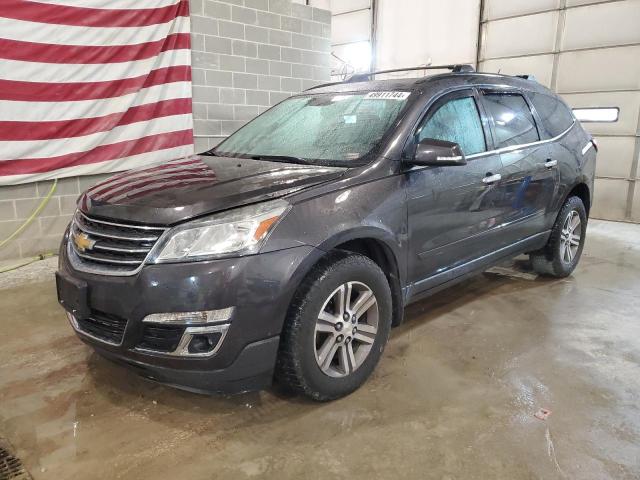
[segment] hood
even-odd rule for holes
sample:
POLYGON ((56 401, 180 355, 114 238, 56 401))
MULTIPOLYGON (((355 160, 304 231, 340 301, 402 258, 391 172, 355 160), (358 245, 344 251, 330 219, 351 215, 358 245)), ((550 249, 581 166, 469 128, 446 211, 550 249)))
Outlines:
POLYGON ((203 215, 279 197, 335 179, 344 173, 344 168, 303 165, 257 160, 195 155, 190 157, 140 169, 130 170, 109 178, 84 192, 78 201, 79 209, 92 216, 150 224, 170 225, 203 215))

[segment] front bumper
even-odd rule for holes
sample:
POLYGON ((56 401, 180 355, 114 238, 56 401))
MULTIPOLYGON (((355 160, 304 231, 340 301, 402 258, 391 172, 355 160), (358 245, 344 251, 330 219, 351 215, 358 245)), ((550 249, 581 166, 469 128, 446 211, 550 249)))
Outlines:
POLYGON ((95 315, 105 318, 122 319, 123 331, 120 342, 107 342, 76 328, 78 336, 103 356, 129 366, 148 378, 180 388, 206 393, 219 392, 233 393, 264 388, 271 383, 278 347, 279 337, 289 304, 298 285, 311 266, 324 254, 310 245, 245 257, 186 263, 147 265, 134 276, 105 276, 76 271, 72 267, 66 254, 64 241, 61 248, 58 276, 84 288, 82 305, 78 307, 78 300, 59 288, 59 301, 67 310, 72 304, 76 306, 74 314, 80 318, 95 315), (145 325, 142 318, 154 313, 188 312, 224 309, 234 307, 226 334, 214 355, 204 358, 178 357, 141 350, 145 325))

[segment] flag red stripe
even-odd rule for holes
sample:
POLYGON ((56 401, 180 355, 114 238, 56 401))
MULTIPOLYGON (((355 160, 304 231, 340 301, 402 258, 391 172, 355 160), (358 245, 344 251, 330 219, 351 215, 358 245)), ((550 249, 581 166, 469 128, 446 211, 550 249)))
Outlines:
POLYGON ((73 26, 100 27, 138 27, 166 23, 180 16, 189 16, 188 0, 182 0, 178 3, 159 8, 133 9, 106 9, 70 6, 21 0, 1 0, 0 5, 0 17, 26 21, 73 26))
POLYGON ((0 160, 0 176, 11 175, 41 173, 61 168, 96 163, 123 158, 148 152, 186 145, 193 143, 193 130, 185 130, 148 136, 137 139, 106 145, 99 146, 87 152, 69 154, 56 157, 35 158, 16 160, 0 160))
MULTIPOLYGON (((170 185, 161 185, 156 188, 133 194, 127 196, 128 199, 132 199, 137 198, 141 196, 147 196, 158 191, 166 190, 168 187, 175 188, 185 186, 191 186, 195 184, 205 183, 209 184, 213 183, 211 178, 203 179, 184 180, 169 184, 170 185)), ((215 178, 215 175, 212 177, 215 178)))
POLYGON ((131 45, 84 46, 49 44, 4 39, 0 38, 0 59, 62 64, 101 64, 142 60, 156 56, 163 52, 182 49, 190 49, 190 35, 186 33, 179 33, 169 35, 161 40, 131 45))
POLYGON ((60 102, 112 98, 136 92, 142 88, 175 82, 191 80, 191 71, 190 66, 175 66, 152 70, 149 75, 112 81, 63 83, 33 82, 6 80, 0 79, 0 100, 50 102, 60 102))
MULTIPOLYGON (((215 178, 216 176, 212 170, 201 172, 176 172, 176 174, 169 177, 168 178, 152 179, 145 180, 127 185, 127 190, 115 190, 111 192, 97 196, 91 195, 92 199, 98 199, 102 201, 107 201, 115 197, 125 195, 127 191, 132 194, 141 188, 142 188, 152 185, 169 185, 177 180, 194 179, 215 178)), ((153 190, 144 190, 148 192, 153 190)))
POLYGON ((173 115, 188 114, 192 112, 190 97, 161 101, 154 103, 131 107, 124 112, 115 113, 100 117, 69 120, 41 122, 0 121, 0 141, 27 141, 57 139, 77 137, 110 130, 116 127, 173 115))
POLYGON ((99 183, 87 191, 97 195, 100 195, 106 193, 118 187, 124 182, 128 182, 132 174, 133 175, 144 174, 139 178, 147 178, 157 171, 157 173, 163 173, 159 171, 180 166, 191 165, 201 162, 197 159, 185 159, 177 162, 173 161, 154 167, 145 168, 139 171, 127 172, 116 174, 103 182, 99 183))
MULTIPOLYGON (((140 177, 137 181, 136 186, 145 186, 151 183, 165 181, 180 175, 203 175, 203 172, 208 171, 207 175, 215 176, 215 173, 207 167, 203 168, 199 168, 170 172, 164 176, 160 175, 155 175, 147 177, 140 177)), ((101 193, 90 192, 93 199, 99 200, 103 200, 115 197, 121 195, 125 192, 130 192, 134 189, 130 182, 125 182, 116 187, 107 189, 107 190, 101 193)))

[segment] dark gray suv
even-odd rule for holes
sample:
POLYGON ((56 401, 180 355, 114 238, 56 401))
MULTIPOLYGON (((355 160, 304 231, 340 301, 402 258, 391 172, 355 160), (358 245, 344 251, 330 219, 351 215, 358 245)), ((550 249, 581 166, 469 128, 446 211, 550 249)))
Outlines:
POLYGON ((405 306, 508 258, 528 252, 535 271, 560 278, 572 273, 581 255, 593 189, 596 145, 557 96, 531 79, 469 72, 467 67, 454 66, 449 73, 414 79, 351 81, 320 86, 287 99, 247 124, 210 152, 117 175, 81 194, 77 211, 62 242, 57 283, 59 299, 79 337, 104 356, 127 365, 151 379, 185 389, 202 392, 236 392, 265 388, 275 379, 279 384, 318 400, 334 399, 352 392, 366 380, 379 361, 392 326, 401 324, 405 306))

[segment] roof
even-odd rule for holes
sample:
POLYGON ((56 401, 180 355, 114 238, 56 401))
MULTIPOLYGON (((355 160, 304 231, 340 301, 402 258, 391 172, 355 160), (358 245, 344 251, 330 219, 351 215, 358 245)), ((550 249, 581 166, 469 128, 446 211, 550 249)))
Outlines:
POLYGON ((477 85, 505 85, 543 93, 550 92, 546 88, 534 80, 530 80, 515 76, 487 73, 474 72, 454 73, 447 73, 410 78, 402 78, 353 82, 348 81, 325 84, 310 88, 305 92, 322 93, 328 93, 378 91, 410 91, 421 90, 431 85, 446 83, 472 86, 477 85))

